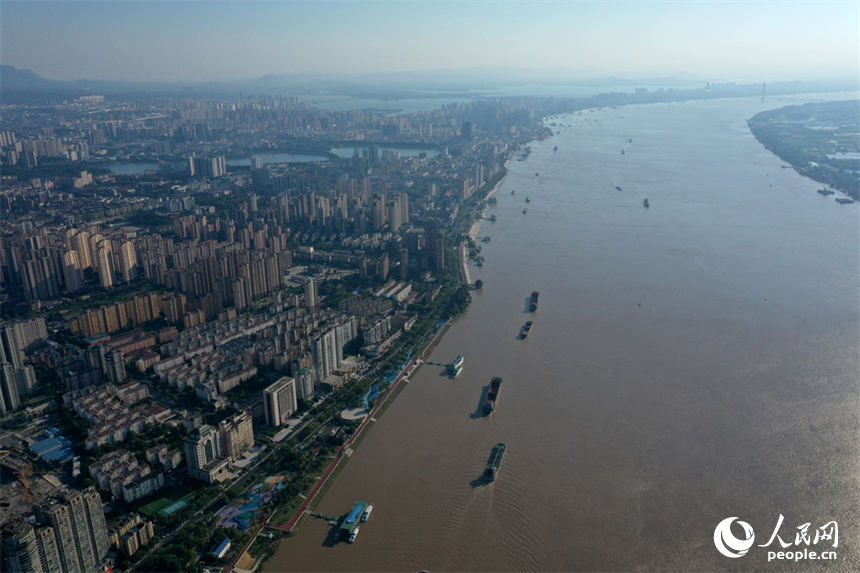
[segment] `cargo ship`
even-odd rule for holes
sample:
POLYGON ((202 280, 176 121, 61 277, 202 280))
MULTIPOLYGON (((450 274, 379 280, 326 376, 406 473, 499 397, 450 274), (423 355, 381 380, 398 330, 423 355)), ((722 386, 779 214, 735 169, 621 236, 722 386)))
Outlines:
POLYGON ((523 327, 521 329, 520 333, 520 337, 521 339, 525 339, 529 336, 533 323, 532 321, 527 321, 523 327))
POLYGON ((647 208, 650 206, 648 199, 646 199, 648 198, 644 199, 643 204, 644 207, 647 208))
POLYGON ((499 397, 502 378, 498 377, 493 377, 483 406, 483 412, 487 415, 493 412, 496 406, 499 397))
POLYGON ((534 290, 531 294, 530 302, 529 304, 530 312, 536 312, 538 309, 538 302, 539 292, 534 290))
POLYGON ((463 356, 458 356, 453 363, 449 364, 447 369, 449 377, 453 379, 457 377, 463 370, 464 358, 463 356))
POLYGON ((495 480, 496 476, 501 464, 506 448, 505 444, 501 443, 497 443, 493 448, 489 459, 483 474, 484 478, 491 482, 495 480))

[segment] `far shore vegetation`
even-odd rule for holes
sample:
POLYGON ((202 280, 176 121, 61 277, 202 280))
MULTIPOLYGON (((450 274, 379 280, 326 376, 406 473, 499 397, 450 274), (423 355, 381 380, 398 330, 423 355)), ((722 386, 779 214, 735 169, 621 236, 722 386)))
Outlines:
POLYGON ((821 103, 811 103, 790 106, 758 113, 749 120, 750 129, 759 142, 803 175, 848 195, 855 200, 860 200, 860 147, 857 136, 860 126, 860 101, 850 100, 821 103))

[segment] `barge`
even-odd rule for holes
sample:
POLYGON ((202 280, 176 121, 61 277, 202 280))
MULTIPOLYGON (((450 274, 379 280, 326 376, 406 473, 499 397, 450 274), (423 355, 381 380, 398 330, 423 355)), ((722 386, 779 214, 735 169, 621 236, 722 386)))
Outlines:
POLYGON ((483 474, 484 478, 491 482, 495 480, 499 469, 503 459, 506 448, 505 443, 498 443, 493 448, 489 459, 483 474))
POLYGON ((538 302, 539 292, 534 290, 531 294, 529 305, 530 312, 536 312, 539 307, 538 302))
POLYGON ((520 336, 521 339, 525 339, 529 336, 530 332, 531 329, 533 325, 533 321, 527 321, 523 327, 521 327, 520 336))
POLYGON ((494 411, 496 407, 500 392, 500 387, 503 379, 499 377, 493 377, 485 400, 483 406, 484 415, 488 415, 494 411))

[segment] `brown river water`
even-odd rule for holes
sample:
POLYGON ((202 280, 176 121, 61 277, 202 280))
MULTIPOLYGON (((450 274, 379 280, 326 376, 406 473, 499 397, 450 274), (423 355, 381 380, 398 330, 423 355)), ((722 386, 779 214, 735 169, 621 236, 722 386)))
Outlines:
POLYGON ((466 314, 457 319, 428 359, 446 363, 463 354, 466 369, 455 381, 441 375, 441 366, 423 365, 370 431, 315 509, 323 514, 344 515, 358 498, 374 502, 376 508, 354 544, 332 542, 328 522, 312 518, 264 564, 267 571, 860 571, 860 474, 858 340, 858 204, 842 206, 816 193, 821 185, 802 177, 762 147, 747 130, 746 118, 781 103, 739 99, 608 108, 551 118, 560 134, 535 144, 527 161, 514 161, 489 210, 499 220, 482 225, 484 267, 471 267, 472 278, 485 281, 466 314), (836 561, 768 561, 768 542, 781 514, 785 518, 778 535, 793 546, 798 526, 811 522, 810 533, 829 522, 838 521, 838 548, 824 542, 802 548, 837 551, 836 561), (755 545, 743 557, 727 558, 715 549, 714 527, 733 516, 755 529, 755 545), (477 481, 496 442, 508 445, 498 480, 487 486, 477 481), (492 376, 504 378, 496 412, 480 416, 480 404, 492 376), (525 301, 532 290, 540 290, 540 309, 529 315, 525 301), (517 340, 520 327, 530 318, 535 324, 527 340, 517 340))

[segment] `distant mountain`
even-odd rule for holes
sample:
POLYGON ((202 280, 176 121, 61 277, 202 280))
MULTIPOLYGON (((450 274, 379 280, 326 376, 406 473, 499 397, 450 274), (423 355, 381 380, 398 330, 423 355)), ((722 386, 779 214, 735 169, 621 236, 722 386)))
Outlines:
POLYGON ((30 69, 20 70, 10 65, 0 65, 0 90, 5 91, 13 91, 43 89, 55 89, 61 87, 69 82, 62 82, 43 78, 30 69))
POLYGON ((29 104, 61 101, 87 95, 111 95, 122 98, 149 97, 155 95, 175 95, 179 93, 190 96, 227 91, 237 92, 239 88, 213 87, 215 85, 192 84, 188 85, 147 82, 117 82, 80 79, 72 81, 64 81, 47 79, 30 70, 21 70, 9 65, 0 65, 0 93, 5 103, 22 103, 29 104))
MULTIPOLYGON (((609 88, 630 90, 641 86, 705 86, 707 82, 682 74, 659 78, 617 77, 597 74, 586 76, 568 69, 536 69, 485 67, 357 74, 273 74, 242 81, 196 82, 192 83, 120 82, 87 80, 63 81, 47 79, 30 70, 22 70, 10 65, 0 65, 0 93, 6 103, 29 103, 65 100, 84 95, 98 94, 120 98, 163 96, 199 97, 208 95, 227 96, 241 94, 327 95, 358 98, 465 97, 495 96, 501 88, 520 87, 519 93, 529 93, 527 89, 538 86, 575 86, 594 88, 595 93, 609 88)), ((767 85, 767 94, 830 91, 857 88, 806 82, 774 82, 767 85)), ((712 89, 721 84, 711 84, 712 89)), ((749 87, 754 91, 760 87, 749 87)))

